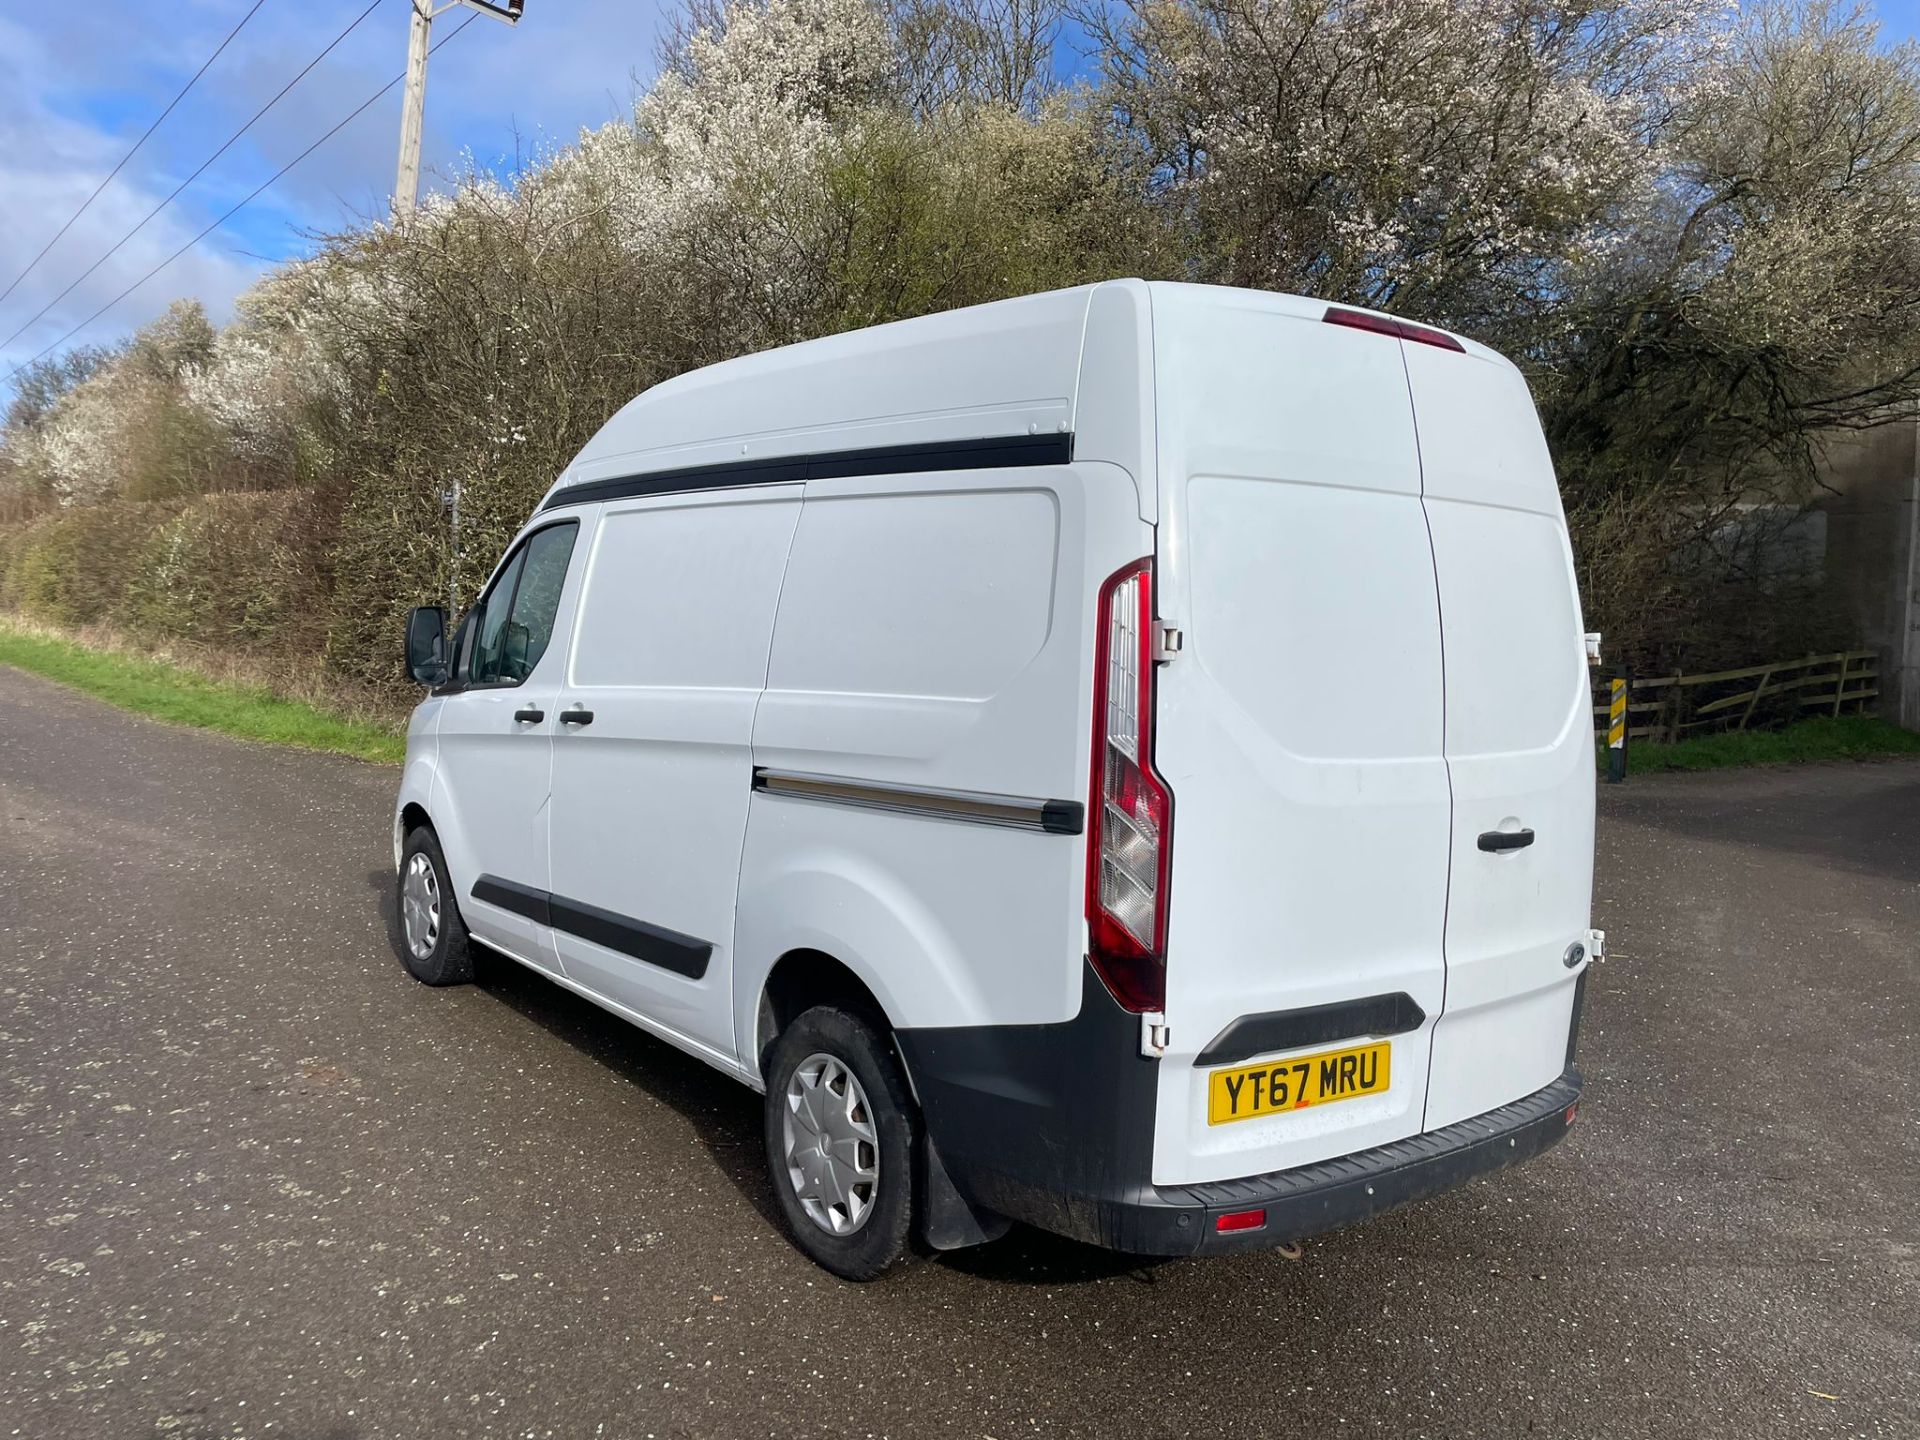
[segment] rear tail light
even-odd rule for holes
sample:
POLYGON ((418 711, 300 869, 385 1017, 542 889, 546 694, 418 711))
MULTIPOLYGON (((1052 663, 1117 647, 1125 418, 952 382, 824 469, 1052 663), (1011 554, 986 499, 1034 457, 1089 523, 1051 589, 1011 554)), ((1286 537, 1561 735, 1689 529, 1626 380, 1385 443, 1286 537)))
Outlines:
POLYGON ((1090 841, 1088 851, 1088 911, 1091 961, 1115 999, 1130 1012, 1143 1013, 1164 1009, 1166 933, 1172 797, 1152 768, 1155 669, 1152 651, 1153 607, 1150 559, 1127 565, 1107 581, 1100 592, 1096 644, 1090 841))
POLYGON ((1325 313, 1323 319, 1327 323, 1374 332, 1464 353, 1464 346, 1458 339, 1440 330, 1391 317, 1370 312, 1331 307, 1325 313))
POLYGON ((1263 1208, 1221 1214, 1216 1217, 1215 1228, 1218 1233, 1231 1233, 1262 1229, 1266 1225, 1267 1211, 1263 1208))

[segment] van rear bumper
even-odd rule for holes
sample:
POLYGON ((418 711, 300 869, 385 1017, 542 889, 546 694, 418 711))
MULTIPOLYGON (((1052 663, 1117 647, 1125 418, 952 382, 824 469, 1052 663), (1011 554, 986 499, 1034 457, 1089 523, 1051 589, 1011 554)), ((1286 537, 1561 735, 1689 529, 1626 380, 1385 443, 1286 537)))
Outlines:
POLYGON ((976 1207, 1076 1239, 1126 1252, 1166 1256, 1258 1250, 1338 1229, 1537 1156, 1561 1140, 1573 1124, 1584 1080, 1572 1061, 1557 1079, 1529 1096, 1447 1127, 1316 1164, 1189 1187, 1150 1184, 1156 1062, 1138 1057, 1138 1017, 1124 1014, 1090 974, 1079 1017, 1062 1025, 898 1031, 897 1036, 921 1104, 927 1135, 961 1194, 976 1207), (1220 1215, 1259 1209, 1267 1213, 1259 1228, 1221 1232, 1215 1226, 1220 1215))
POLYGON ((1570 1067, 1551 1084, 1521 1100, 1447 1127, 1313 1165, 1275 1173, 1196 1186, 1157 1188, 1152 1201, 1121 1207, 1113 1217, 1116 1248, 1156 1254, 1213 1253, 1265 1248, 1341 1228, 1536 1156, 1561 1141, 1574 1123, 1583 1083, 1579 1070, 1570 1067), (1266 1223, 1257 1229, 1221 1233, 1214 1228, 1218 1216, 1264 1208, 1266 1223))

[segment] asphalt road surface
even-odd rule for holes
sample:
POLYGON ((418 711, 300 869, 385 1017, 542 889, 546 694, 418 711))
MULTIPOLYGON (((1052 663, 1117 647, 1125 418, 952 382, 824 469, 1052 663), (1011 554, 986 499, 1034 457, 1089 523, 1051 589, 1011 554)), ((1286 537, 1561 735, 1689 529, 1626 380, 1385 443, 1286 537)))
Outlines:
POLYGON ((410 981, 389 948, 391 770, 165 728, 0 668, 0 1437, 692 1436, 1696 1436, 1920 1435, 1920 765, 1901 763, 1645 780, 1603 794, 1598 914, 1614 951, 1592 980, 1582 1050, 1591 1096, 1569 1141, 1532 1165, 1306 1247, 1306 1254, 1144 1264, 1029 1232, 856 1288, 812 1268, 777 1231, 749 1092, 503 960, 470 988, 433 992, 410 981))

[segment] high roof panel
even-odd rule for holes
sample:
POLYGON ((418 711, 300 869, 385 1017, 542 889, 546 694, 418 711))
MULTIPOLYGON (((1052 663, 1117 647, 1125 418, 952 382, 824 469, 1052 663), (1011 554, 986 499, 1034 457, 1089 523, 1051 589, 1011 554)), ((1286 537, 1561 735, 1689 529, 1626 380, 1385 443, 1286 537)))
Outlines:
POLYGON ((939 314, 848 333, 731 360, 668 380, 629 403, 591 440, 564 478, 563 485, 655 470, 788 454, 1071 430, 1087 304, 1094 287, 1081 287, 939 314))

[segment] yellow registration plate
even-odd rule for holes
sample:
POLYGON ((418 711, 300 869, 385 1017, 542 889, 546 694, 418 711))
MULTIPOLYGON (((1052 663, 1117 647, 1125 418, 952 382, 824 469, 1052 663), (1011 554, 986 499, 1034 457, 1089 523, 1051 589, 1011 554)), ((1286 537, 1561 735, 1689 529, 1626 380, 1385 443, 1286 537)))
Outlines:
POLYGON ((1385 1092, 1390 1086, 1390 1041, 1215 1071, 1209 1077, 1208 1121, 1215 1125, 1385 1092))

